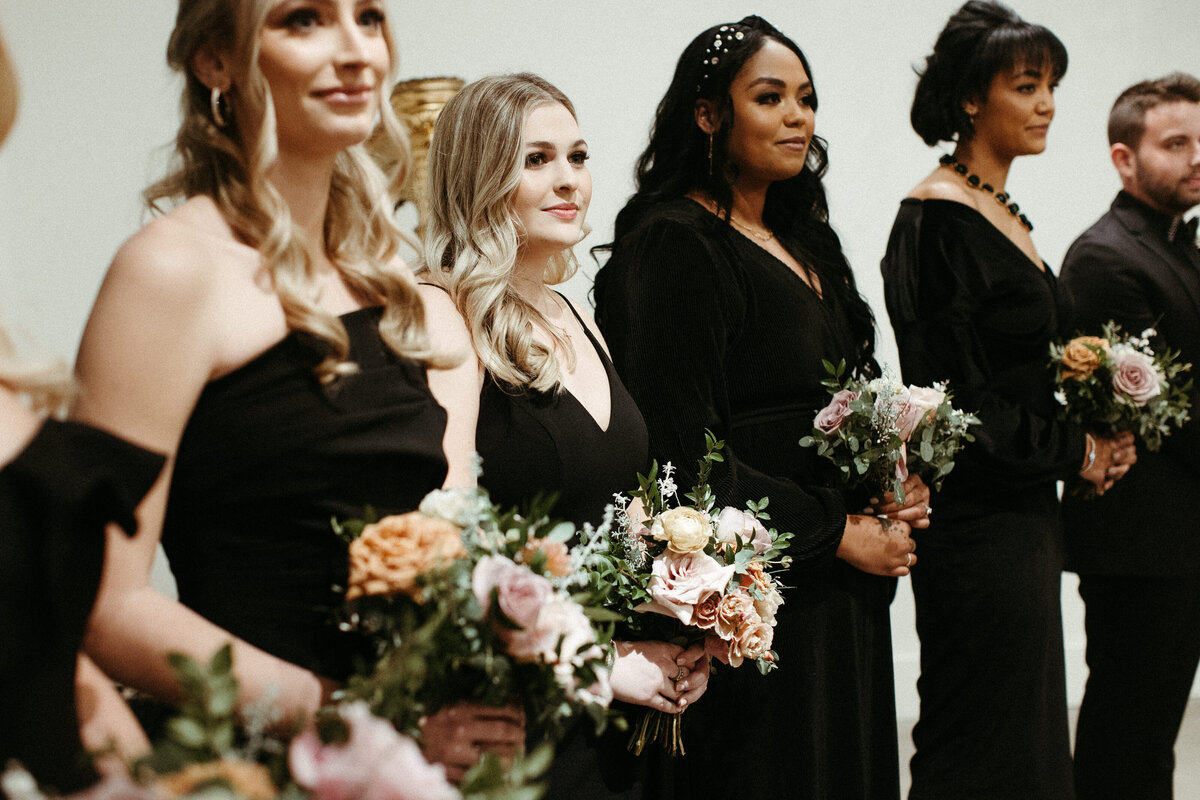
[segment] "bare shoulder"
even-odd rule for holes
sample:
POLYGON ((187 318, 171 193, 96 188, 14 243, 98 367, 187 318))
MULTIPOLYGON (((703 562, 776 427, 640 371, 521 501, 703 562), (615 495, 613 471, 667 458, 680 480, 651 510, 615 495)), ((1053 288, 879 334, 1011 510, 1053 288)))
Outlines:
POLYGON ((914 187, 907 197, 923 200, 943 200, 955 202, 974 207, 974 198, 963 182, 949 179, 943 170, 937 170, 914 187))
POLYGON ((458 357, 474 352, 470 331, 464 318, 449 294, 443 288, 427 283, 418 283, 417 289, 424 305, 426 326, 434 350, 440 354, 458 357))
POLYGON ((23 450, 37 430, 39 421, 22 400, 12 391, 0 385, 0 467, 4 466, 23 450))
POLYGON ((194 198, 163 216, 154 219, 123 243, 115 255, 101 290, 101 299, 108 293, 147 303, 165 303, 180 310, 195 306, 205 295, 212 282, 214 262, 225 260, 244 245, 239 244, 215 207, 208 198, 194 198))

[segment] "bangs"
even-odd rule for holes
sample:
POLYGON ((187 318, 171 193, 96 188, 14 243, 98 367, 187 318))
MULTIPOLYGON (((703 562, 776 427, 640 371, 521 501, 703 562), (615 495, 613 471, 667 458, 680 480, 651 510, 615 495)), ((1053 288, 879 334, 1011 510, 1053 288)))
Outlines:
POLYGON ((1067 73, 1068 57, 1064 44, 1051 31, 1040 25, 1024 25, 1019 27, 1006 26, 995 31, 983 45, 978 61, 983 87, 998 73, 1025 67, 1039 68, 1048 65, 1051 73, 1050 78, 1057 82, 1067 73))

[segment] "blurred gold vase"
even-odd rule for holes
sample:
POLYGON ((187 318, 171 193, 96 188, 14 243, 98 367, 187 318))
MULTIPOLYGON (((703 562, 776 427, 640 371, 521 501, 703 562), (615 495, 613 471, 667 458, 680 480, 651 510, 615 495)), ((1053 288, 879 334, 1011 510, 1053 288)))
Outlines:
MULTIPOLYGON (((418 222, 415 229, 418 236, 422 235, 427 215, 427 158, 435 123, 440 111, 449 100, 465 84, 462 79, 451 77, 434 77, 408 80, 397 84, 391 93, 390 104, 410 134, 411 161, 407 178, 398 199, 416 206, 418 222)), ((367 143, 369 151, 387 174, 393 174, 400 156, 389 141, 377 131, 367 143)))

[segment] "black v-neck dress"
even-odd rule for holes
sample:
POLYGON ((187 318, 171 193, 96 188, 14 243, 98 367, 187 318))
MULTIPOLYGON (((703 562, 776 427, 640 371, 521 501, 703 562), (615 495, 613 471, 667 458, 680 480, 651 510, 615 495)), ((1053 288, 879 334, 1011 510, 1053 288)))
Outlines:
POLYGON ((971 797, 1069 800, 1073 795, 1066 704, 1060 593, 1063 536, 1055 482, 1079 471, 1085 451, 1083 431, 1057 421, 1048 346, 1058 332, 1055 276, 1037 265, 975 209, 951 200, 903 200, 882 263, 886 297, 905 380, 919 385, 948 380, 958 406, 977 413, 982 422, 932 503, 936 512, 930 528, 918 534, 920 562, 912 570, 917 629, 921 640, 920 717, 915 729, 911 800, 971 797))
MULTIPOLYGON (((706 694, 683 715, 685 755, 674 763, 680 798, 898 798, 899 784, 889 613, 893 581, 861 572, 835 558, 850 505, 836 485, 827 461, 798 442, 811 431, 814 416, 829 400, 822 360, 852 359, 858 349, 836 290, 819 296, 788 266, 693 201, 681 197, 650 209, 634 228, 618 241, 596 281, 597 318, 611 347, 615 364, 647 419, 653 457, 676 464, 680 486, 694 481, 696 459, 703 454, 705 428, 725 441, 725 461, 714 469, 712 485, 720 504, 740 507, 768 496, 772 525, 796 534, 773 644, 782 664, 766 677, 751 664, 715 671, 706 694)), ((833 270, 805 259, 827 288, 834 286, 833 270)))
MULTIPOLYGON (((553 513, 580 526, 585 522, 598 526, 606 506, 612 502, 613 494, 637 488, 636 474, 649 468, 647 434, 641 413, 622 383, 607 354, 581 319, 588 341, 603 364, 609 387, 610 415, 607 427, 603 429, 591 414, 570 392, 548 393, 514 390, 486 377, 482 388, 475 444, 483 462, 480 483, 501 506, 517 505, 528 500, 537 492, 559 494, 553 513)), ((578 318, 572 304, 564 299, 578 318)))
MULTIPOLYGON (((502 507, 522 504, 538 493, 558 492, 554 515, 580 526, 584 523, 598 525, 614 493, 636 489, 636 475, 649 469, 647 431, 641 414, 622 382, 603 348, 580 318, 581 325, 605 369, 612 404, 607 428, 601 428, 589 411, 569 392, 540 393, 504 387, 487 376, 481 394, 475 444, 483 462, 480 483, 502 507)), ((635 757, 626 749, 627 735, 611 728, 599 739, 593 733, 590 718, 572 722, 558 746, 549 777, 547 798, 595 799, 672 797, 669 784, 665 784, 661 752, 635 757)), ((642 711, 634 707, 622 707, 634 721, 642 711)))

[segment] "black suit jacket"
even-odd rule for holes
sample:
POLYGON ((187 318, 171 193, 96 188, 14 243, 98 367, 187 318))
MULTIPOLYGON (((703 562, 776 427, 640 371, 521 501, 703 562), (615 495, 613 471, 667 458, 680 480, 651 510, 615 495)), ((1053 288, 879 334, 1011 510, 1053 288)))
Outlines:
MULTIPOLYGON (((1101 325, 1112 319, 1132 334, 1153 327, 1158 331, 1154 346, 1175 348, 1200 374, 1200 251, 1167 240, 1171 219, 1121 191, 1108 212, 1074 242, 1068 252, 1061 271, 1060 296, 1063 335, 1099 334, 1101 325)), ((1154 453, 1139 447, 1138 464, 1103 497, 1087 500, 1065 493, 1064 512, 1069 569, 1083 574, 1170 575, 1200 575, 1200 398, 1192 391, 1192 420, 1166 438, 1161 451, 1154 453)))

